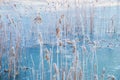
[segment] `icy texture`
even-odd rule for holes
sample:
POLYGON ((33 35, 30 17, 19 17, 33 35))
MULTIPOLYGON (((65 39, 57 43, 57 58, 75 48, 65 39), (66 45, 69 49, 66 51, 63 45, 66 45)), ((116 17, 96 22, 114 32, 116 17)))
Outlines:
POLYGON ((28 0, 22 1, 16 0, 8 1, 10 0, 3 1, 1 0, 0 3, 0 76, 1 80, 119 80, 120 78, 119 72, 120 68, 119 59, 120 55, 119 51, 120 45, 120 0, 55 0, 57 1, 49 0, 45 0, 47 1, 41 0, 28 0))

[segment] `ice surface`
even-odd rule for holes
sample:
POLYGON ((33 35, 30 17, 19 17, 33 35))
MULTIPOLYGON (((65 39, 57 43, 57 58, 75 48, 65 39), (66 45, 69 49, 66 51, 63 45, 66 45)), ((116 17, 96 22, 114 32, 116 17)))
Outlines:
POLYGON ((44 1, 42 0, 11 0, 11 1, 7 0, 5 1, 1 1, 0 6, 0 78, 3 80, 115 80, 119 80, 120 78, 119 70, 120 66, 119 62, 120 52, 119 47, 120 49, 120 1, 118 0, 60 0, 55 0, 57 1, 49 0, 44 1))

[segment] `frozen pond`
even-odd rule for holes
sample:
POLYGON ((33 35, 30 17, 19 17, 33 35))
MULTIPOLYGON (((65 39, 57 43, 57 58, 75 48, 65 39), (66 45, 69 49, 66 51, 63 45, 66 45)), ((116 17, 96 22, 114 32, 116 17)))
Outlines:
POLYGON ((15 0, 11 1, 7 0, 2 2, 2 0, 0 2, 0 80, 120 80, 120 0, 89 0, 91 1, 85 0, 71 0, 65 1, 57 0, 55 1, 49 0, 43 1, 45 0, 37 1, 39 0, 31 1, 32 0, 21 1, 15 0))

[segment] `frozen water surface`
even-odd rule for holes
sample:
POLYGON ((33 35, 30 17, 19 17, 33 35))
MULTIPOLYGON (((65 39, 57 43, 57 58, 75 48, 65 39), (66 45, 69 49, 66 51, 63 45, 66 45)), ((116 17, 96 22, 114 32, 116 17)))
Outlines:
POLYGON ((120 0, 54 0, 14 0, 0 0, 0 80, 120 80, 120 0))

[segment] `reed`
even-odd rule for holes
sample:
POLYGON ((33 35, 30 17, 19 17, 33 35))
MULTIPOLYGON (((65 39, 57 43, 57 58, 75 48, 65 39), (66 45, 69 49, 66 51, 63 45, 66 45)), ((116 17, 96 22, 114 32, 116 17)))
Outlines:
POLYGON ((66 80, 65 75, 65 71, 63 71, 62 74, 62 80, 66 80))
POLYGON ((38 37, 39 41, 40 49, 40 55, 39 53, 40 60, 38 60, 42 63, 39 63, 39 68, 41 71, 41 79, 44 80, 44 61, 43 48, 43 44, 42 35, 43 34, 39 33, 39 39, 38 37), (41 67, 41 68, 40 69, 40 67, 41 67))
POLYGON ((50 50, 49 52, 47 48, 45 51, 45 54, 46 52, 45 58, 47 61, 50 67, 50 50))
POLYGON ((30 55, 32 62, 32 66, 33 64, 32 69, 32 74, 33 76, 32 75, 33 80, 35 80, 35 68, 34 70, 35 65, 32 55, 30 55))
POLYGON ((101 75, 101 80, 105 80, 105 69, 104 67, 101 75))
POLYGON ((57 65, 56 64, 55 62, 53 65, 54 66, 55 74, 57 78, 57 80, 60 80, 60 75, 59 77, 60 72, 59 74, 59 69, 57 65))

